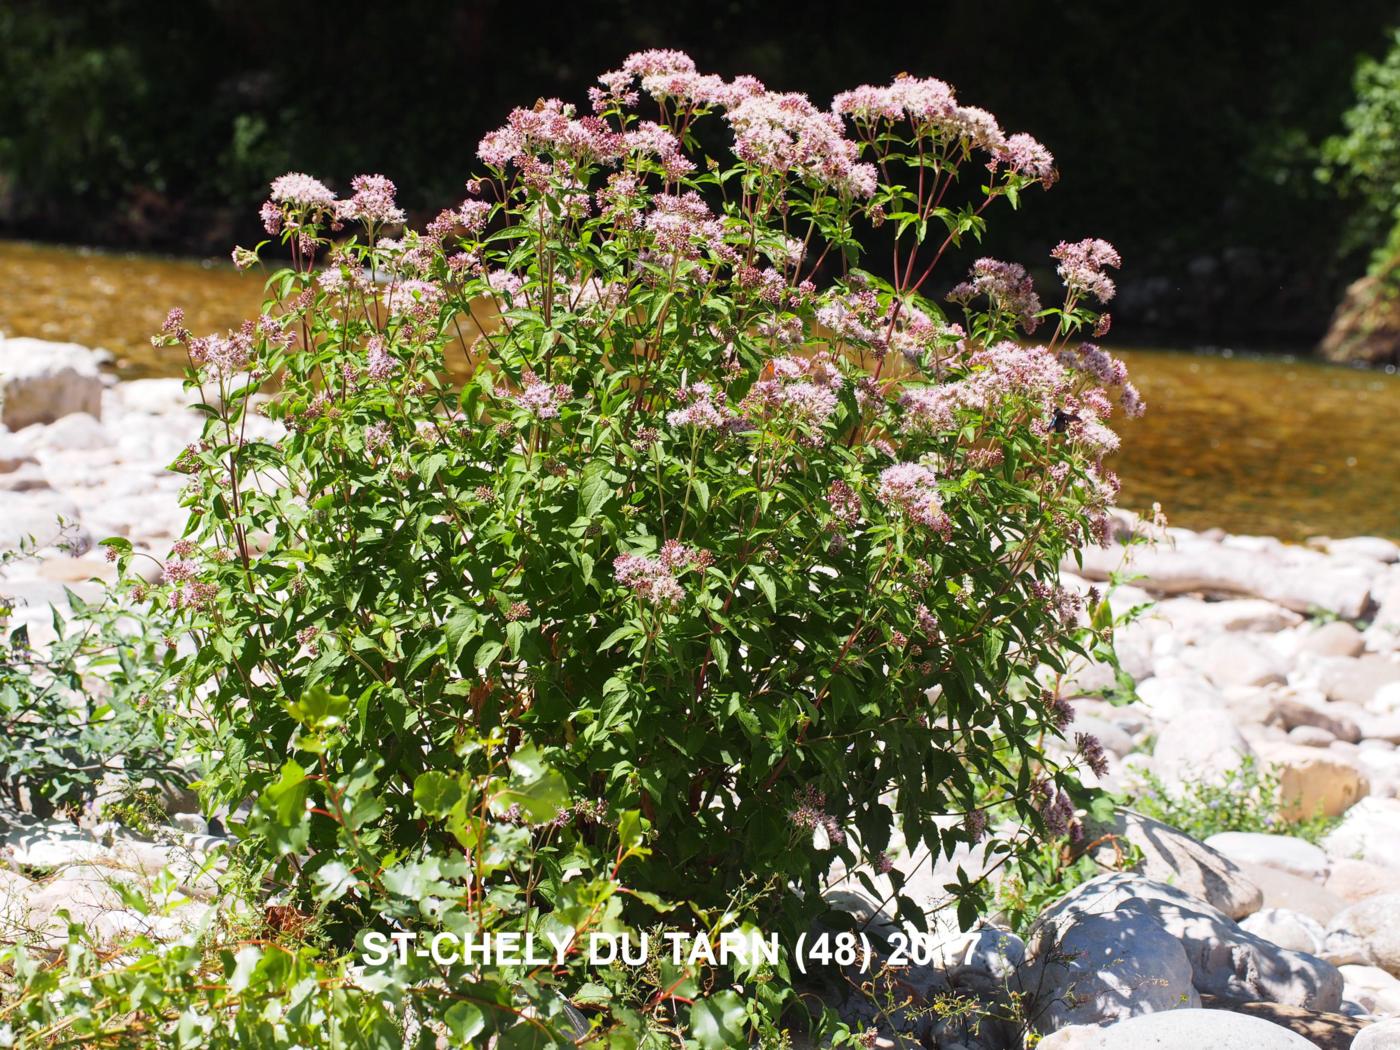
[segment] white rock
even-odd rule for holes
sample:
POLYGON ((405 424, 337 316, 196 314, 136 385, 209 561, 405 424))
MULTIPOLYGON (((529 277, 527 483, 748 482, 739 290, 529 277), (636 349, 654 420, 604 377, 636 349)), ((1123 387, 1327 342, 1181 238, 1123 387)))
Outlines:
POLYGON ((1304 952, 1321 957, 1327 932, 1321 923, 1305 915, 1285 909, 1270 908, 1261 910, 1241 920, 1240 927, 1281 947, 1304 952))
POLYGON ((1318 748, 1325 748, 1338 740, 1331 732, 1320 727, 1309 725, 1299 725, 1288 731, 1287 735, 1290 742, 1297 745, 1318 748))
POLYGON ((114 439, 95 416, 86 412, 72 412, 49 424, 35 424, 20 431, 17 436, 42 457, 47 453, 88 452, 109 447, 114 439))
POLYGON ((1313 629, 1301 638, 1298 644, 1298 651, 1319 655, 1339 657, 1357 657, 1364 651, 1365 643, 1362 635, 1351 623, 1339 620, 1323 624, 1313 629))
POLYGON ((1160 602, 1146 615, 1163 620, 1169 625, 1173 635, 1186 643, 1197 643, 1217 638, 1223 632, 1248 632, 1275 633, 1302 623, 1303 619, 1298 613, 1267 601, 1255 599, 1239 599, 1214 602, 1207 602, 1192 598, 1170 598, 1160 602))
POLYGON ((1146 712, 1157 722, 1173 722, 1187 713, 1203 709, 1219 708, 1223 703, 1220 691, 1200 676, 1165 677, 1156 676, 1138 684, 1136 690, 1146 712))
POLYGON ((1371 1013, 1381 1015, 1400 1014, 1400 980, 1380 968, 1367 965, 1339 965, 1345 983, 1344 997, 1359 1003, 1371 1013))
POLYGON ((1389 1018, 1362 1029, 1353 1041, 1350 1050, 1400 1050, 1400 1018, 1389 1018))
POLYGON ((1393 563, 1400 560, 1400 545, 1386 538, 1369 536, 1358 536, 1341 539, 1322 537, 1310 540, 1309 544, 1321 547, 1330 554, 1366 558, 1384 563, 1393 563))
POLYGON ((1203 673, 1211 682, 1222 688, 1234 686, 1260 686, 1286 682, 1288 669, 1283 660, 1263 647, 1247 640, 1247 636, 1236 636, 1217 640, 1200 647, 1186 650, 1183 656, 1187 663, 1203 673))
POLYGON ((37 466, 37 460, 26 443, 21 441, 12 434, 0 433, 0 475, 15 472, 26 466, 37 466))
POLYGON ((1330 701, 1353 703, 1365 709, 1383 686, 1400 680, 1400 663, 1379 654, 1367 653, 1357 658, 1317 657, 1304 669, 1300 666, 1300 678, 1320 688, 1330 701))
MULTIPOLYGON (((1127 569, 1139 578, 1134 582, 1152 592, 1174 595, 1197 592, 1230 597, 1252 597, 1266 599, 1301 613, 1324 608, 1346 619, 1358 619, 1366 607, 1375 573, 1353 565, 1337 566, 1325 555, 1301 548, 1242 549, 1192 539, 1172 547, 1137 547, 1127 569)), ((1122 567, 1122 549, 1090 547, 1082 551, 1083 565, 1078 571, 1091 580, 1106 580, 1122 567)), ((1076 567, 1071 560, 1065 566, 1072 570, 1076 567)), ((1385 568, 1376 562, 1376 570, 1385 568)))
POLYGON ((1292 873, 1301 877, 1319 880, 1326 878, 1329 867, 1328 855, 1321 849, 1301 839, 1288 836, 1248 832, 1222 832, 1208 837, 1204 843, 1238 863, 1256 864, 1292 873))
POLYGON ((1374 713, 1383 715, 1400 714, 1400 682, 1392 682, 1381 685, 1366 704, 1367 709, 1374 713))
POLYGON ((1284 1027, 1258 1018, 1223 1010, 1190 1008, 1139 1016, 1105 1027, 1078 1027, 1064 1029, 1037 1043, 1038 1050, 1228 1050, 1313 1050, 1314 1044, 1284 1027))
POLYGON ((1348 934, 1364 943, 1371 956, 1363 961, 1369 965, 1377 966, 1394 976, 1400 976, 1400 892, 1372 897, 1352 905, 1335 915, 1328 925, 1329 934, 1335 933, 1348 934))
POLYGON ((1329 705, 1324 695, 1317 691, 1290 689, 1271 692, 1268 703, 1269 709, 1264 721, 1290 730, 1299 726, 1310 726, 1324 729, 1338 739, 1354 742, 1361 739, 1361 731, 1353 718, 1348 717, 1346 709, 1335 705, 1329 705))
POLYGON ((0 837, 0 850, 11 864, 21 867, 44 869, 59 868, 69 864, 94 860, 106 855, 106 849, 87 832, 70 822, 54 819, 7 829, 0 837))
POLYGON ((116 389, 124 411, 157 416, 183 415, 187 412, 190 405, 198 400, 197 392, 185 390, 183 380, 176 378, 155 378, 125 381, 116 389))
POLYGON ((76 344, 51 342, 29 338, 0 339, 0 422, 14 432, 35 423, 50 423, 71 413, 85 412, 93 416, 100 416, 102 384, 96 357, 92 351, 76 344))
POLYGON ((18 550, 22 543, 32 539, 36 549, 49 548, 61 543, 70 544, 76 553, 82 553, 91 548, 93 541, 92 533, 81 524, 79 508, 70 500, 52 492, 34 492, 21 495, 7 495, 3 498, 4 510, 0 515, 0 550, 18 550))
POLYGON ((1321 840, 1328 857, 1366 861, 1396 871, 1396 879, 1400 881, 1400 800, 1368 797, 1347 811, 1341 823, 1321 840))
POLYGON ((1231 771, 1238 769, 1253 750, 1224 710, 1199 709, 1192 712, 1191 717, 1174 720, 1161 730, 1153 754, 1153 767, 1169 784, 1203 780, 1218 780, 1231 771))

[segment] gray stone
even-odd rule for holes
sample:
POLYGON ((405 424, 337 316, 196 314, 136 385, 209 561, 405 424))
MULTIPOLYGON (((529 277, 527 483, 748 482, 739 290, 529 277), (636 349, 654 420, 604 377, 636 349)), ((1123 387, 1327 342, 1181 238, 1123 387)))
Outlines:
POLYGON ((1054 949, 1078 923, 1092 917, 1108 921, 1099 936, 1109 936, 1114 923, 1138 925, 1134 916, 1146 917, 1179 942, 1192 968, 1192 984, 1198 993, 1240 1003, 1264 1001, 1323 1011, 1335 1011, 1341 1002, 1342 978, 1336 967, 1309 954, 1281 948, 1239 927, 1220 911, 1174 887, 1134 875, 1117 873, 1100 876, 1076 888, 1040 916, 1029 939, 1028 957, 1038 966, 1053 963, 1054 949))
POLYGON ((1262 904, 1262 893, 1230 858, 1181 831, 1154 819, 1126 810, 1119 810, 1110 824, 1090 827, 1088 834, 1091 839, 1102 840, 1093 849, 1093 855, 1101 863, 1115 868, 1127 851, 1120 840, 1138 848, 1144 857, 1136 872, 1147 878, 1174 886, 1217 908, 1232 919, 1239 919, 1257 910, 1262 904))
POLYGON ((1154 1011, 1173 1010, 1183 1005, 1198 1006, 1201 1001, 1192 984, 1193 970, 1180 941, 1166 930, 1148 913, 1085 915, 1051 935, 1047 926, 1038 940, 1033 938, 1031 950, 1037 958, 1025 986, 1035 997, 1030 1016, 1033 1024, 1042 1031, 1053 1031, 1070 1025, 1107 1023, 1154 1011))

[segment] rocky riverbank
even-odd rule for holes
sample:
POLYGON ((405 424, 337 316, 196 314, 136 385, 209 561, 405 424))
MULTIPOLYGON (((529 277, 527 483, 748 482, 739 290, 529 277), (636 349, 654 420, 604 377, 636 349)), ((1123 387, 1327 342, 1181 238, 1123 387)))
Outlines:
MULTIPOLYGON (((1138 620, 1118 630, 1115 647, 1137 697, 1124 703, 1124 686, 1105 665, 1076 666, 1057 686, 1075 707, 1074 732, 1095 735, 1107 754, 1102 785, 1130 796, 1151 778, 1170 789, 1216 780, 1250 762, 1275 769, 1280 788, 1279 824, 1271 833, 1231 831, 1197 838, 1130 811, 1121 811, 1112 827, 1091 829, 1092 842, 1130 842, 1142 855, 1131 871, 1107 871, 1048 906, 1024 939, 991 917, 966 935, 941 911, 936 958, 893 974, 909 1007, 877 1012, 859 995, 830 990, 828 999, 887 1043, 979 1050, 1012 1046, 1024 1019, 1048 1033, 1043 1050, 1100 1047, 1400 1047, 1400 545, 1381 538, 1318 539, 1302 547, 1267 538, 1164 529, 1151 545, 1092 550, 1065 568, 1068 581, 1087 591, 1123 570, 1133 579, 1112 592, 1115 609, 1151 605, 1138 620), (1316 843, 1298 836, 1287 821, 1321 815, 1336 822, 1316 843), (963 1017, 926 1009, 940 995, 960 995, 977 1006, 963 1017)), ((52 605, 66 604, 65 587, 95 596, 113 569, 91 546, 106 535, 130 539, 152 579, 184 524, 177 497, 183 480, 164 469, 201 430, 180 380, 115 382, 82 347, 0 339, 0 550, 34 536, 39 555, 0 567, 0 591, 17 599, 12 621, 28 623, 35 644, 44 644, 52 605)), ((151 920, 132 912, 114 883, 151 880, 162 867, 174 869, 163 936, 205 916, 218 844, 196 812, 176 814, 169 827, 145 839, 119 827, 0 812, 0 939, 52 943, 63 931, 60 906, 100 937, 115 938, 151 920)), ((954 864, 930 865, 916 857, 899 860, 914 897, 935 910, 954 864)), ((848 879, 833 881, 832 902, 881 923, 879 902, 848 879)), ((1141 524, 1125 513, 1117 518, 1120 544, 1141 524)), ((967 853, 956 860, 975 872, 987 859, 967 853)))

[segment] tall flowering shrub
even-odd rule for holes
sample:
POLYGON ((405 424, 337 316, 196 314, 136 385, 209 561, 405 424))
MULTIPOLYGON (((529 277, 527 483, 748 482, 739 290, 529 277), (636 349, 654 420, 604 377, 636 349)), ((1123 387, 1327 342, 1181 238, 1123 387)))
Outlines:
MULTIPOLYGON (((301 173, 276 179, 262 219, 293 260, 270 277, 263 315, 224 335, 194 337, 173 314, 158 342, 186 347, 210 417, 203 441, 183 455, 191 520, 180 559, 155 597, 179 613, 195 644, 179 668, 222 758, 208 784, 227 803, 257 798, 247 829, 292 900, 325 908, 348 938, 358 928, 695 924, 705 909, 726 909, 790 935, 806 927, 832 861, 888 868, 893 841, 938 856, 996 833, 1008 852, 1071 823, 1073 776, 1042 749, 1067 724, 1064 704, 1036 686, 1035 668, 1060 663, 1080 618, 1080 600, 1057 583, 1061 558, 1105 534, 1115 409, 1142 410, 1121 364, 1080 336, 1105 330, 1117 253, 1097 239, 1055 249, 1064 295, 1046 306, 1019 264, 979 258, 956 287, 945 258, 976 243, 989 220, 1056 181, 1051 153, 934 81, 909 77, 844 93, 823 109, 804 96, 700 73, 683 53, 654 50, 601 77, 586 112, 554 99, 517 111, 484 141, 463 203, 410 230, 385 177, 359 176, 348 199, 301 173), (730 147, 705 157, 699 138, 730 147)), ((664 978, 634 1000, 647 1018, 713 991, 664 978)))

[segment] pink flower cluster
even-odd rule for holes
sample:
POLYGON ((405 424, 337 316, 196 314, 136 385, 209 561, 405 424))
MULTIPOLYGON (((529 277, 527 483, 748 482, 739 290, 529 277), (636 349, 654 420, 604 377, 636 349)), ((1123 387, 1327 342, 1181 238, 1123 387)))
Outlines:
POLYGON ((626 108, 636 104, 638 96, 633 86, 640 78, 641 89, 658 102, 673 103, 682 108, 731 107, 743 99, 764 92, 764 86, 754 77, 742 76, 729 83, 714 74, 699 74, 692 57, 678 50, 653 49, 629 55, 620 69, 605 73, 598 78, 603 87, 590 89, 589 95, 596 113, 614 104, 626 108))
POLYGON ((833 112, 849 116, 859 124, 871 124, 882 120, 892 122, 907 119, 920 129, 964 142, 969 146, 995 152, 1005 148, 1007 140, 995 117, 984 109, 959 105, 950 86, 938 79, 900 76, 887 86, 865 85, 838 95, 833 102, 833 112))
POLYGON ((681 406, 667 414, 667 422, 674 427, 692 426, 700 431, 713 430, 731 425, 735 415, 727 406, 715 403, 713 387, 708 383, 698 382, 678 388, 677 399, 681 406))
POLYGON ((969 280, 954 287, 948 294, 948 300, 966 305, 977 295, 987 295, 994 309, 1013 315, 1029 335, 1038 327, 1041 303, 1030 277, 1022 265, 985 257, 975 261, 970 271, 969 280))
POLYGON ((1062 242, 1050 253, 1059 263, 1057 271, 1070 293, 1076 296, 1090 295, 1102 303, 1110 302, 1116 292, 1115 283, 1102 271, 1107 267, 1121 267, 1121 257, 1112 245, 1102 239, 1091 238, 1076 242, 1062 242))
POLYGON ((528 411, 539 421, 559 416, 559 405, 572 396, 572 391, 567 385, 561 384, 551 385, 541 380, 533 371, 526 369, 522 374, 523 390, 512 398, 515 403, 528 411))
POLYGON ((905 462, 885 468, 880 475, 877 498, 886 507, 939 534, 946 540, 951 536, 951 521, 943 510, 937 475, 933 469, 922 464, 905 462))
POLYGON ((790 821, 798 828, 813 831, 820 829, 824 832, 829 843, 838 846, 844 844, 846 837, 837 820, 826 811, 826 795, 811 785, 807 785, 794 797, 795 807, 789 814, 790 821))
POLYGON ((827 353, 811 358, 801 358, 785 355, 770 359, 763 369, 760 379, 753 384, 741 403, 741 410, 751 418, 766 419, 781 415, 804 426, 819 427, 828 421, 838 406, 838 392, 845 382, 833 358, 827 353))
POLYGON ((336 208, 337 217, 342 220, 360 221, 369 226, 396 225, 405 222, 405 213, 395 203, 396 189, 395 184, 383 175, 358 175, 352 179, 353 197, 337 203, 336 208))
POLYGON ((645 227, 654 239, 658 251, 667 258, 696 259, 705 250, 722 258, 732 258, 735 252, 724 243, 724 230, 722 221, 715 217, 708 206, 698 193, 691 191, 681 195, 662 194, 653 198, 653 210, 646 216, 645 227))
POLYGON ((702 569, 712 563, 712 555, 707 551, 698 550, 676 540, 670 540, 665 542, 655 557, 633 554, 621 554, 614 561, 614 576, 618 583, 627 588, 648 604, 662 608, 672 608, 683 600, 684 592, 676 578, 678 573, 691 568, 702 569))
POLYGON ((492 167, 502 168, 512 163, 528 170, 539 166, 538 155, 542 153, 558 154, 580 160, 590 159, 600 161, 614 160, 624 152, 624 143, 621 135, 600 118, 593 116, 578 118, 574 107, 555 98, 538 102, 532 109, 517 108, 511 112, 506 125, 486 135, 479 144, 478 157, 492 167))
POLYGON ((841 121, 835 114, 820 110, 803 94, 766 92, 744 98, 728 110, 727 119, 735 134, 735 153, 744 162, 774 172, 791 172, 829 188, 842 196, 863 199, 873 194, 877 186, 877 174, 874 165, 859 162, 859 145, 845 138, 841 121))
POLYGON ((1056 178, 1053 156, 1049 150, 1030 135, 1023 133, 1010 135, 1004 145, 994 151, 995 160, 1017 174, 1040 180, 1044 185, 1049 186, 1056 178))

